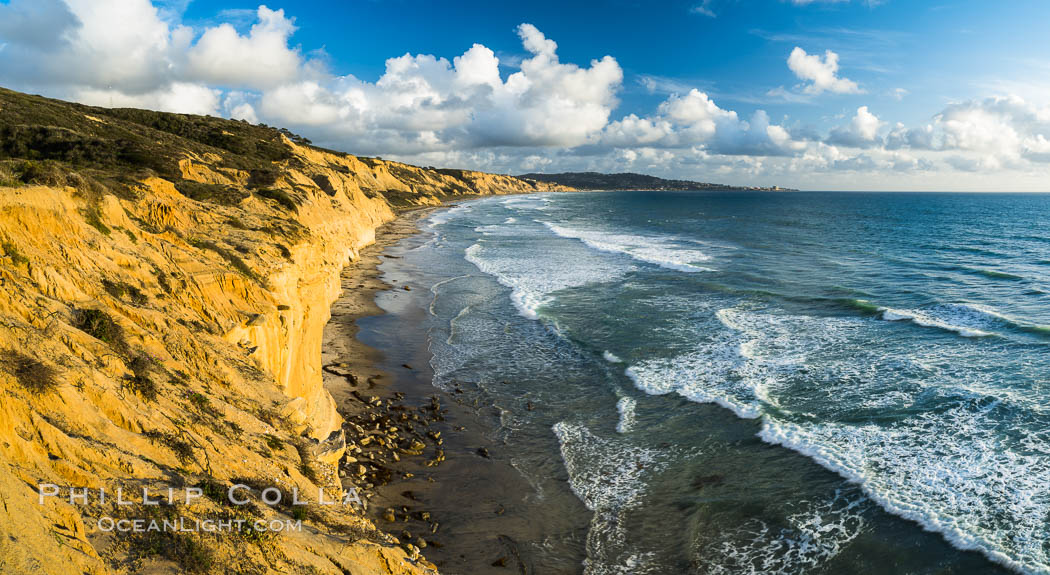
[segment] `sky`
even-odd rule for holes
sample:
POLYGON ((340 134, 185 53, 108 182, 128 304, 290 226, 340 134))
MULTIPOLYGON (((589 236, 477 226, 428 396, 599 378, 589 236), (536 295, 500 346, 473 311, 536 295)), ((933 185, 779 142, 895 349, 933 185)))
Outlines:
POLYGON ((710 0, 504 3, 487 1, 347 0, 324 2, 191 0, 0 0, 0 86, 89 104, 215 115, 286 127, 328 148, 420 164, 507 173, 577 171, 633 172, 719 183, 824 190, 1050 191, 1050 3, 1042 1, 710 0))

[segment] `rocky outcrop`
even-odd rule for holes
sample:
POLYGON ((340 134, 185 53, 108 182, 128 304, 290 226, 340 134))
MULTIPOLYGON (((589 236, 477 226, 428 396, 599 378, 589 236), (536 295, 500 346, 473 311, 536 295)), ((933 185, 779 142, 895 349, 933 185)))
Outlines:
MULTIPOLYGON (((455 197, 556 189, 510 177, 463 171, 428 169, 321 150, 282 136, 256 145, 281 152, 247 166, 226 148, 204 146, 143 126, 144 140, 165 145, 157 154, 176 154, 167 173, 164 166, 127 176, 97 162, 82 166, 64 156, 53 162, 9 160, 0 163, 0 450, 0 573, 216 572, 423 573, 433 568, 420 558, 407 557, 391 538, 375 530, 352 505, 308 506, 306 512, 256 501, 249 510, 227 506, 218 496, 160 509, 193 519, 244 514, 267 520, 302 519, 307 528, 274 536, 252 532, 148 534, 100 532, 96 520, 133 510, 155 512, 142 504, 123 509, 109 501, 70 502, 67 487, 173 494, 177 502, 197 488, 214 496, 235 483, 299 490, 307 501, 344 495, 332 465, 342 454, 341 420, 321 378, 321 334, 340 289, 339 274, 401 206, 432 205, 455 197), (59 497, 39 498, 38 484, 63 486, 59 497)), ((28 132, 74 140, 103 123, 134 131, 132 111, 110 111, 67 105, 71 128, 25 126, 0 99, 0 140, 28 132)), ((238 123, 192 117, 232 136, 244 133, 238 123)), ((97 149, 113 143, 107 136, 92 133, 97 149)), ((0 141, 9 159, 15 144, 0 141)), ((45 148, 30 148, 37 159, 45 148)))

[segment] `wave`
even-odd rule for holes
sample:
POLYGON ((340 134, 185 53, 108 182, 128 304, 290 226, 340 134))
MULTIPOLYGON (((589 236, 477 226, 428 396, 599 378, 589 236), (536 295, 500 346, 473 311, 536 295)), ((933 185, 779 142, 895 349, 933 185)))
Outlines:
POLYGON ((881 307, 865 299, 845 298, 836 299, 837 302, 845 307, 870 315, 875 315, 883 312, 886 308, 881 307))
POLYGON ((428 227, 432 229, 437 226, 445 224, 458 217, 464 214, 472 211, 472 206, 466 205, 457 205, 444 210, 436 211, 433 215, 428 218, 428 227))
POLYGON ((716 541, 705 542, 702 559, 706 567, 705 572, 714 575, 793 575, 804 572, 821 571, 855 539, 869 529, 863 515, 872 505, 869 499, 855 489, 837 490, 830 499, 815 502, 803 501, 798 504, 799 509, 787 517, 784 525, 771 525, 755 517, 737 527, 719 531, 716 541))
POLYGON ((603 352, 603 359, 611 363, 623 363, 623 360, 611 352, 607 350, 603 352))
POLYGON ((516 210, 525 209, 544 211, 548 210, 552 200, 546 197, 530 195, 514 197, 504 200, 501 202, 505 207, 516 210))
POLYGON ((481 271, 493 277, 501 284, 511 289, 511 300, 522 316, 534 320, 539 318, 539 308, 553 300, 551 294, 560 290, 598 282, 609 281, 621 276, 625 268, 608 262, 586 257, 568 250, 560 250, 556 252, 540 252, 522 253, 518 248, 505 248, 495 244, 484 244, 478 242, 466 248, 464 257, 481 271))
POLYGON ((904 310, 885 307, 879 309, 885 321, 910 321, 920 326, 938 328, 957 333, 965 337, 984 337, 1002 335, 994 330, 1006 328, 1038 335, 1050 335, 1050 326, 1033 323, 1017 319, 980 304, 966 303, 936 304, 924 309, 908 309, 904 310))
POLYGON ((1027 279, 1025 277, 1011 273, 992 269, 982 268, 964 268, 968 271, 993 279, 1000 279, 1018 281, 1027 279))
POLYGON ((1030 573, 1050 573, 1050 555, 1042 543, 1050 502, 1045 489, 1050 470, 1045 457, 1026 456, 999 446, 994 426, 988 426, 984 413, 963 409, 922 416, 890 428, 873 425, 852 426, 832 423, 805 426, 765 417, 759 437, 768 443, 783 446, 802 454, 860 486, 867 495, 887 511, 917 522, 930 531, 940 532, 955 548, 979 551, 991 559, 1013 569, 1030 573))
MULTIPOLYGON (((868 497, 889 511, 940 533, 957 548, 980 551, 997 562, 1025 572, 1050 574, 1050 548, 1043 546, 1050 503, 1050 434, 1044 433, 1050 418, 1038 408, 1039 398, 1002 386, 1002 380, 1035 381, 1042 372, 1039 365, 1015 365, 1006 373, 958 363, 954 353, 939 346, 917 349, 900 349, 878 337, 878 323, 862 318, 792 316, 738 307, 719 310, 717 317, 728 330, 696 342, 697 350, 674 357, 643 361, 628 368, 627 374, 641 390, 651 394, 677 393, 693 401, 723 405, 741 417, 761 419, 760 439, 795 450, 860 486, 868 497), (856 421, 864 413, 879 414, 882 423, 842 423, 840 418, 856 421)), ((988 321, 1003 321, 1009 317, 973 304, 956 304, 955 312, 976 314, 988 321)), ((987 365, 1009 365, 1012 349, 990 349, 987 365)), ((769 572, 798 572, 789 568, 769 572)), ((745 547, 732 552, 751 553, 745 547)))
POLYGON ((666 464, 657 452, 630 444, 625 438, 606 439, 595 435, 586 426, 560 421, 552 427, 559 442, 561 455, 569 477, 570 488, 593 514, 587 536, 586 546, 587 558, 584 571, 585 575, 607 575, 646 572, 649 556, 631 549, 626 519, 631 508, 641 505, 647 486, 646 477, 660 471, 666 464))
POLYGON ((619 420, 616 429, 618 433, 626 433, 632 430, 635 422, 635 412, 637 404, 636 400, 628 396, 624 396, 619 399, 617 403, 617 409, 619 413, 619 420))
POLYGON ((987 318, 970 312, 970 308, 939 306, 925 310, 902 310, 891 308, 882 308, 882 319, 889 321, 910 321, 920 326, 937 328, 956 333, 964 337, 991 337, 993 333, 975 327, 973 323, 985 324, 987 318), (968 323, 971 325, 959 325, 968 323))
POLYGON ((696 265, 695 262, 712 260, 712 258, 699 250, 683 247, 677 242, 670 238, 651 237, 575 229, 544 221, 540 222, 558 236, 573 239, 577 239, 593 249, 606 252, 625 254, 636 260, 652 264, 668 269, 685 272, 693 272, 714 271, 710 268, 696 265))

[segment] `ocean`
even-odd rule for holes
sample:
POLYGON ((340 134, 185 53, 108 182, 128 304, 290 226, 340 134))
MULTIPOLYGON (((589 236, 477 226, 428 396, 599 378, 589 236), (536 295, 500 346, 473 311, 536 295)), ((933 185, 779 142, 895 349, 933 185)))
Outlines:
POLYGON ((436 386, 463 394, 481 409, 496 408, 496 433, 514 467, 529 481, 537 521, 551 521, 551 536, 525 544, 538 573, 553 564, 592 574, 743 573, 1050 573, 1050 195, 873 193, 605 192, 494 197, 467 202, 432 215, 401 259, 383 264, 412 271, 414 283, 429 288, 424 329, 436 386), (569 492, 584 504, 586 529, 578 537, 556 529, 560 497, 569 492))

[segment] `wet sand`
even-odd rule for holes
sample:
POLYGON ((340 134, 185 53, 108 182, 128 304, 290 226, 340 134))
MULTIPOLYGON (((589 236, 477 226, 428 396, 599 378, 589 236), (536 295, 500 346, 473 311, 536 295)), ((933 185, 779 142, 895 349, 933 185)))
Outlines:
POLYGON ((376 242, 362 251, 360 259, 342 273, 343 296, 332 306, 332 317, 325 331, 323 354, 325 382, 346 420, 347 443, 360 444, 361 430, 370 431, 376 422, 383 429, 398 428, 387 436, 402 447, 391 452, 368 444, 360 453, 348 453, 357 461, 341 465, 345 488, 354 485, 369 495, 368 514, 377 526, 404 542, 413 544, 445 574, 581 573, 588 512, 581 504, 552 515, 549 510, 537 518, 536 491, 513 466, 496 433, 500 414, 495 408, 473 405, 456 392, 448 393, 433 386, 424 323, 431 294, 427 286, 413 285, 411 272, 397 268, 399 255, 419 244, 417 223, 434 211, 430 208, 408 212, 378 230, 376 242), (543 546, 549 540, 574 548, 569 560, 538 563, 529 547, 543 546), (369 472, 356 475, 362 462, 369 472), (425 445, 421 453, 410 448, 425 445))

